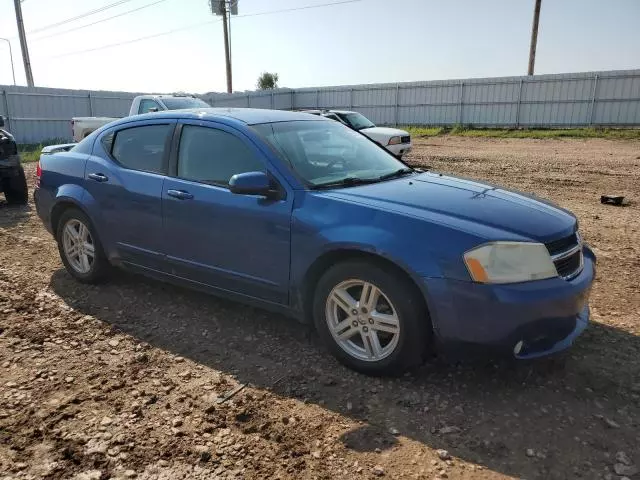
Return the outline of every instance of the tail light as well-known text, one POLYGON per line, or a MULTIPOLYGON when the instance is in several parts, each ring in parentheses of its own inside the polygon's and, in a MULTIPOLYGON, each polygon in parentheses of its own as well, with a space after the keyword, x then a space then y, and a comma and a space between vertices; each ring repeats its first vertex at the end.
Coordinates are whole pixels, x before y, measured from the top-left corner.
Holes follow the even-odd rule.
POLYGON ((42 171, 40 161, 38 161, 36 169, 36 187, 40 187, 40 182, 42 174, 42 171))

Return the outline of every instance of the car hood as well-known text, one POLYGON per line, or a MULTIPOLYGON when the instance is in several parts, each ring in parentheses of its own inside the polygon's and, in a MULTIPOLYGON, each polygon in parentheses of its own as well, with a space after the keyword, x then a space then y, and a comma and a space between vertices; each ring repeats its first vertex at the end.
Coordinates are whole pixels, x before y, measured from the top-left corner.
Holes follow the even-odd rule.
MULTIPOLYGON (((544 200, 475 181, 432 173, 424 173, 395 180, 330 191, 328 195, 343 200, 363 204, 386 210, 408 215, 417 216, 436 222, 440 221, 454 227, 467 230, 474 224, 479 224, 540 242, 547 242, 570 235, 576 229, 577 221, 572 213, 544 200)), ((502 238, 489 238, 486 240, 499 240, 502 238)))
POLYGON ((379 127, 375 127, 367 128, 360 130, 360 132, 368 136, 383 136, 389 138, 393 136, 409 136, 409 133, 406 131, 398 129, 386 127, 379 127))

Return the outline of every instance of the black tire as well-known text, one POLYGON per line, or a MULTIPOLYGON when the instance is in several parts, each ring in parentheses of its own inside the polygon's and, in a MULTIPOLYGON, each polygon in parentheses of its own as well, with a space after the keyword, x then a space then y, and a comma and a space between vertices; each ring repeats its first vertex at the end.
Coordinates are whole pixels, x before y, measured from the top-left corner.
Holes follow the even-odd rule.
POLYGON ((28 202, 28 190, 25 173, 23 168, 21 165, 17 176, 10 177, 3 179, 3 190, 8 204, 13 205, 26 205, 28 202))
POLYGON ((412 282, 402 274, 391 269, 384 269, 374 264, 361 261, 346 261, 330 268, 320 279, 316 287, 313 306, 313 315, 316 328, 322 340, 336 358, 347 367, 368 375, 399 375, 411 368, 422 364, 431 345, 432 329, 430 320, 420 293, 412 282), (333 337, 329 328, 326 317, 326 307, 328 298, 334 287, 349 279, 361 280, 372 284, 382 291, 396 310, 400 325, 399 339, 392 353, 378 361, 368 361, 359 359, 346 352, 333 337))
POLYGON ((63 212, 58 222, 56 237, 59 253, 62 261, 67 271, 77 280, 83 283, 92 284, 100 283, 106 279, 110 271, 111 267, 105 254, 103 248, 96 231, 90 219, 83 212, 76 208, 69 208, 63 212), (94 248, 94 256, 93 261, 90 266, 90 270, 86 273, 82 273, 76 270, 71 264, 65 253, 63 242, 63 233, 65 226, 72 220, 76 220, 85 225, 88 229, 92 239, 94 248))

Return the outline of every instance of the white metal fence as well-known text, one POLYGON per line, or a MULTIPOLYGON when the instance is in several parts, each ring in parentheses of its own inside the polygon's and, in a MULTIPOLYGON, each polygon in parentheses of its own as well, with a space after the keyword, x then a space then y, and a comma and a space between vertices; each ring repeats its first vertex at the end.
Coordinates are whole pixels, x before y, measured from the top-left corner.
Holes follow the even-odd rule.
MULTIPOLYGON (((479 127, 515 127, 640 126, 640 70, 548 75, 416 82, 293 89, 228 94, 210 93, 200 96, 214 107, 242 107, 284 109, 327 108, 359 111, 376 123, 383 125, 464 125, 479 127)), ((75 116, 107 116, 120 117, 128 114, 131 99, 139 93, 55 89, 0 86, 0 114, 8 118, 9 127, 19 142, 34 143, 56 138, 67 139, 71 136, 70 119, 75 116)))

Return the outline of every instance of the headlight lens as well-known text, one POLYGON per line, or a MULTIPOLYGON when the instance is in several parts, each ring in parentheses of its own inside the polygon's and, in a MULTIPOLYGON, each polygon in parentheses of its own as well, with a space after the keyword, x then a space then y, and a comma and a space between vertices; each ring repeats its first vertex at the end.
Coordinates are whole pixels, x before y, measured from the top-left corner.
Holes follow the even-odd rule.
POLYGON ((473 280, 480 283, 510 283, 523 282, 557 277, 558 273, 547 249, 542 243, 511 242, 494 242, 472 249, 464 254, 464 260, 470 275, 473 280))
POLYGON ((388 145, 393 145, 400 144, 401 142, 401 137, 399 136, 393 136, 395 137, 391 137, 388 143, 388 145))

